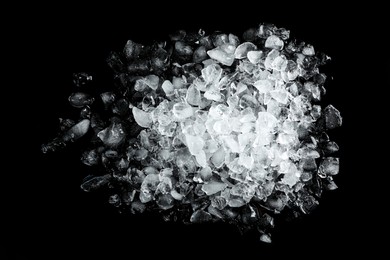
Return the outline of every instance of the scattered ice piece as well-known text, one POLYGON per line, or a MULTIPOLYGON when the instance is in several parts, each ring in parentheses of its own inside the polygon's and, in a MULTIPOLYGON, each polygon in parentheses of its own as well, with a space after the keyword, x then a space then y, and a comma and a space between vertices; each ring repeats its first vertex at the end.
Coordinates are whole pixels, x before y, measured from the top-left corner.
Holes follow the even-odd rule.
POLYGON ((267 243, 271 243, 272 241, 270 235, 264 233, 264 235, 263 233, 260 237, 260 241, 267 243))
POLYGON ((280 54, 278 50, 274 49, 272 50, 268 53, 266 58, 264 62, 264 65, 266 69, 271 70, 272 68, 272 64, 274 61, 279 55, 280 54))
POLYGON ((93 191, 109 183, 110 176, 108 173, 107 175, 101 176, 96 176, 91 178, 87 180, 82 183, 81 188, 82 189, 87 192, 93 191))
POLYGON ((254 162, 254 158, 251 156, 253 155, 249 155, 243 152, 241 154, 240 152, 238 163, 246 168, 250 170, 253 168, 254 162))
POLYGON ((68 99, 70 103, 73 107, 80 108, 84 107, 85 106, 90 105, 94 102, 94 98, 88 94, 81 92, 77 92, 71 94, 68 99))
POLYGON ((205 152, 202 149, 200 152, 195 155, 196 160, 198 164, 202 167, 207 167, 207 160, 205 152))
POLYGON ((249 61, 253 64, 258 64, 261 60, 261 59, 263 56, 263 52, 261 51, 250 51, 247 53, 247 57, 249 61))
POLYGON ((221 78, 223 71, 221 67, 217 64, 216 63, 206 66, 201 72, 202 76, 206 83, 214 83, 216 84, 221 78))
POLYGON ((250 107, 248 107, 244 109, 239 113, 241 114, 240 121, 242 123, 256 121, 256 117, 253 112, 253 109, 250 107))
POLYGON ((267 112, 260 112, 259 111, 258 116, 256 123, 256 126, 257 130, 263 129, 267 129, 272 130, 276 125, 278 121, 278 120, 276 117, 271 114, 267 112))
POLYGON ((116 99, 116 95, 112 92, 105 92, 100 95, 100 96, 105 107, 107 110, 108 106, 109 106, 114 103, 115 99, 116 99))
POLYGON ((225 144, 232 153, 239 153, 240 151, 239 149, 239 145, 237 141, 233 136, 229 135, 230 136, 225 136, 222 138, 225 144))
POLYGON ((142 45, 131 40, 128 40, 124 48, 123 52, 128 60, 130 60, 138 58, 138 57, 141 52, 143 48, 143 46, 142 45))
POLYGON ((266 40, 265 42, 265 46, 266 48, 270 48, 274 49, 279 50, 283 49, 284 45, 283 39, 282 41, 278 36, 274 35, 270 35, 266 40))
POLYGON ((257 46, 254 44, 250 42, 245 42, 241 44, 236 48, 234 55, 236 60, 237 59, 241 59, 246 58, 249 51, 253 51, 257 49, 257 46))
POLYGON ((283 173, 284 175, 283 180, 282 178, 282 183, 289 185, 291 187, 295 185, 299 180, 301 174, 298 170, 296 165, 290 161, 284 161, 280 163, 280 173, 283 173))
POLYGON ((339 158, 329 157, 328 157, 324 159, 323 160, 320 165, 318 171, 321 177, 322 176, 333 175, 337 175, 339 171, 339 158))
POLYGON ((281 56, 276 57, 271 64, 271 66, 274 70, 279 71, 285 71, 285 70, 287 67, 287 60, 285 56, 283 55, 279 55, 281 56))
POLYGON ((225 152, 224 148, 221 147, 212 155, 211 160, 212 164, 217 168, 221 168, 224 163, 225 157, 225 152))
POLYGON ((218 102, 221 101, 222 97, 223 97, 219 90, 214 90, 210 89, 212 90, 207 90, 204 94, 204 96, 206 99, 218 102))
POLYGON ((153 75, 150 75, 146 76, 144 80, 147 86, 149 86, 151 89, 156 90, 158 88, 159 82, 159 77, 155 75, 151 74, 153 75))
POLYGON ((334 182, 332 177, 329 176, 326 180, 327 181, 326 184, 326 189, 329 190, 334 190, 338 188, 338 187, 335 182, 334 182))
POLYGON ((334 107, 332 105, 328 105, 324 110, 324 112, 326 127, 329 129, 333 129, 337 127, 341 126, 342 122, 342 118, 339 111, 334 107))
POLYGON ((211 35, 212 42, 214 45, 215 46, 222 46, 222 45, 227 43, 229 42, 229 38, 227 34, 223 33, 219 33, 217 34, 211 35))
POLYGON ((269 92, 272 90, 273 90, 273 85, 274 87, 273 81, 269 80, 257 80, 253 85, 258 89, 260 93, 264 93, 269 92))
POLYGON ((314 47, 311 45, 306 45, 302 50, 302 54, 303 54, 307 56, 314 56, 315 54, 314 47))
POLYGON ((238 46, 240 42, 239 38, 235 35, 230 33, 229 36, 228 34, 229 43, 235 46, 236 47, 238 46))
POLYGON ((79 72, 81 73, 73 73, 73 82, 75 86, 80 87, 86 86, 86 85, 92 81, 93 77, 90 75, 84 72, 79 72))
POLYGON ((174 87, 170 80, 165 80, 162 85, 162 89, 163 89, 165 93, 168 97, 174 94, 174 87))
POLYGON ((180 89, 185 88, 186 84, 186 79, 184 75, 181 77, 175 77, 175 75, 172 79, 172 84, 175 90, 176 89, 180 89))
MULTIPOLYGON (((230 66, 233 64, 234 60, 234 52, 232 53, 225 52, 230 50, 230 46, 228 47, 222 48, 222 46, 221 46, 214 49, 207 51, 207 53, 210 57, 211 58, 219 62, 224 65, 229 66, 230 66)), ((236 48, 232 45, 231 44, 232 48, 236 48)))
POLYGON ((229 121, 226 119, 222 119, 224 120, 219 120, 215 122, 213 128, 216 133, 220 135, 226 135, 231 133, 231 130, 229 125, 229 121))
POLYGON ((123 143, 125 141, 126 135, 123 125, 120 123, 112 123, 110 126, 104 129, 97 134, 97 135, 107 147, 116 147, 123 143))
POLYGON ((183 195, 178 192, 174 189, 170 191, 172 192, 170 193, 173 198, 179 201, 181 201, 184 197, 183 195))
POLYGON ((183 102, 179 103, 177 103, 173 105, 173 107, 172 111, 175 116, 178 120, 183 120, 187 118, 192 116, 194 112, 192 107, 188 104, 183 102))
POLYGON ((252 95, 246 94, 244 94, 239 101, 239 106, 242 108, 250 107, 250 108, 254 109, 258 108, 259 103, 257 99, 252 95))
POLYGON ((175 44, 175 51, 182 57, 188 57, 193 55, 193 51, 191 47, 192 46, 187 45, 185 42, 181 41, 177 41, 175 44))
POLYGON ((316 120, 319 118, 320 118, 321 114, 321 106, 318 105, 314 105, 314 107, 313 105, 310 113, 312 117, 316 120))
POLYGON ((289 96, 288 95, 287 91, 283 90, 272 90, 274 91, 270 91, 271 97, 275 99, 278 102, 283 104, 287 104, 289 96))
POLYGON ((190 105, 197 106, 201 103, 201 94, 199 90, 192 84, 193 85, 190 85, 187 91, 186 100, 190 105))
POLYGON ((223 190, 227 187, 227 185, 226 183, 213 180, 212 180, 207 183, 203 184, 202 189, 206 194, 207 195, 211 195, 219 192, 223 190))
POLYGON ((192 155, 196 155, 200 153, 202 150, 204 146, 204 139, 198 136, 189 135, 190 134, 186 135, 186 140, 187 146, 189 150, 192 155))
POLYGON ((150 113, 144 111, 136 107, 133 107, 132 109, 132 113, 137 124, 142 127, 146 128, 150 128, 152 124, 152 121, 150 113))
POLYGON ((200 46, 194 51, 193 56, 193 60, 196 64, 197 63, 204 61, 206 58, 207 60, 207 54, 206 47, 204 46, 200 46))
POLYGON ((238 137, 239 148, 240 152, 243 152, 246 148, 248 146, 254 144, 251 142, 253 142, 256 136, 254 133, 241 133, 243 134, 239 134, 238 137))
POLYGON ((325 148, 325 152, 328 154, 331 154, 337 152, 339 150, 339 146, 333 141, 331 141, 327 143, 325 148))
POLYGON ((73 126, 64 134, 63 139, 65 141, 74 141, 80 138, 86 134, 88 132, 90 124, 90 120, 88 119, 84 119, 82 120, 73 126))
POLYGON ((212 171, 210 167, 208 166, 205 167, 201 169, 203 170, 200 170, 199 174, 203 182, 205 182, 209 181, 212 176, 212 171))
POLYGON ((169 194, 161 194, 156 201, 156 203, 161 209, 166 210, 167 210, 173 207, 174 205, 174 198, 169 194))
POLYGON ((211 213, 206 212, 203 210, 196 210, 191 216, 190 221, 193 223, 202 223, 211 221, 212 217, 210 214, 211 213))
POLYGON ((237 198, 233 198, 228 201, 228 205, 231 207, 240 207, 245 205, 246 203, 242 198, 238 197, 237 198))

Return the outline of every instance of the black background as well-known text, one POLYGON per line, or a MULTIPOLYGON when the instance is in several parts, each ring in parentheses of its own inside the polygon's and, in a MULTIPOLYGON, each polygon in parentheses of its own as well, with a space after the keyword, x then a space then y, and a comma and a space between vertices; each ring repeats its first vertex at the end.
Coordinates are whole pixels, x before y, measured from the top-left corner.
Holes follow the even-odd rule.
POLYGON ((375 232, 381 231, 381 227, 373 228, 376 219, 371 197, 373 192, 367 188, 376 186, 379 177, 365 178, 369 174, 373 174, 375 162, 368 166, 368 156, 374 151, 362 146, 374 137, 368 134, 365 121, 374 119, 368 116, 367 101, 371 81, 365 77, 376 69, 366 65, 374 63, 369 55, 372 42, 366 41, 376 28, 377 23, 367 19, 363 14, 372 12, 364 6, 363 12, 351 8, 345 9, 336 6, 306 5, 291 7, 275 4, 252 6, 247 3, 226 3, 219 7, 210 8, 205 4, 196 3, 180 6, 178 10, 163 5, 156 7, 150 3, 138 7, 122 6, 105 7, 100 11, 94 11, 92 7, 71 6, 67 8, 60 6, 52 7, 47 11, 31 12, 29 18, 24 20, 20 29, 13 31, 17 40, 16 63, 12 70, 17 73, 13 78, 17 83, 9 87, 16 92, 10 97, 18 101, 6 109, 12 112, 10 131, 15 135, 9 149, 12 160, 5 163, 11 164, 10 180, 4 181, 7 220, 4 222, 5 254, 10 259, 24 259, 32 257, 43 259, 73 258, 81 256, 85 259, 120 259, 139 257, 181 257, 192 256, 201 258, 210 256, 271 257, 286 256, 308 258, 319 256, 331 257, 343 254, 377 253, 372 246, 380 242, 375 232), (290 223, 281 221, 277 223, 272 236, 273 244, 259 243, 257 232, 241 235, 234 227, 222 224, 184 226, 179 223, 164 223, 158 218, 147 216, 122 216, 107 204, 107 197, 82 192, 79 187, 82 179, 90 170, 82 165, 79 159, 83 145, 83 140, 58 153, 45 155, 40 153, 40 145, 57 135, 59 117, 77 117, 77 110, 68 106, 67 97, 77 89, 72 84, 72 73, 81 71, 90 72, 101 89, 109 89, 113 78, 105 60, 111 50, 120 51, 128 39, 147 44, 154 40, 166 39, 170 33, 178 29, 195 30, 202 28, 208 33, 218 30, 239 35, 250 27, 257 27, 260 22, 269 22, 290 29, 293 37, 315 45, 315 49, 331 56, 333 61, 325 68, 333 79, 328 81, 325 102, 330 103, 340 110, 344 120, 343 127, 329 133, 331 138, 340 144, 341 173, 335 179, 340 189, 325 193, 318 208, 310 215, 290 223), (21 106, 23 112, 12 111, 21 106), (22 89, 15 87, 19 84, 23 85, 22 89))

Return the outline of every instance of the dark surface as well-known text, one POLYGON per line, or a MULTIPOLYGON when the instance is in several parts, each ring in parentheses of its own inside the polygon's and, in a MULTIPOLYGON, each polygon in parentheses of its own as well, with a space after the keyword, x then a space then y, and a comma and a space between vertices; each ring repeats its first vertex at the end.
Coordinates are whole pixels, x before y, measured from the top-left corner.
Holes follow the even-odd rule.
POLYGON ((347 20, 345 11, 333 7, 320 11, 318 7, 307 10, 296 11, 285 9, 279 13, 252 10, 249 15, 221 12, 215 15, 207 14, 203 7, 183 7, 184 14, 172 10, 165 12, 158 8, 152 14, 145 8, 132 9, 127 13, 113 8, 101 13, 76 8, 65 14, 55 11, 42 14, 31 24, 26 24, 27 32, 24 38, 28 40, 32 56, 22 62, 27 67, 30 85, 25 85, 26 108, 23 117, 23 137, 17 138, 16 155, 15 169, 10 182, 4 183, 7 193, 7 214, 5 254, 12 259, 24 259, 36 257, 43 259, 58 259, 65 256, 73 259, 81 255, 85 259, 117 259, 139 257, 146 258, 160 256, 164 257, 183 258, 185 254, 202 257, 212 256, 227 257, 236 254, 242 257, 277 257, 281 255, 308 258, 317 255, 331 257, 341 254, 355 254, 363 251, 376 252, 371 248, 372 238, 375 244, 374 228, 368 224, 372 219, 366 203, 367 195, 364 185, 372 186, 373 179, 366 181, 364 177, 368 170, 360 143, 363 129, 357 121, 364 117, 364 111, 357 112, 357 99, 361 99, 364 86, 364 77, 358 78, 355 74, 362 71, 356 53, 359 49, 354 39, 365 25, 364 21, 359 22, 353 13, 347 20), (342 127, 329 133, 331 138, 339 144, 341 166, 340 173, 335 180, 340 189, 325 193, 319 207, 310 215, 290 223, 282 221, 277 222, 272 236, 273 244, 260 243, 256 231, 242 236, 234 227, 222 224, 185 226, 179 223, 166 223, 152 216, 127 216, 118 214, 107 202, 107 198, 98 193, 85 193, 80 190, 81 179, 92 170, 80 164, 80 156, 86 141, 79 142, 58 153, 44 155, 40 153, 40 145, 57 135, 59 117, 77 118, 78 110, 68 105, 67 97, 77 89, 72 84, 72 73, 82 71, 91 73, 99 88, 110 89, 111 72, 105 62, 109 51, 122 49, 127 39, 146 44, 155 39, 163 39, 176 29, 197 30, 202 27, 208 33, 218 30, 240 34, 249 27, 255 27, 261 22, 269 22, 291 30, 292 36, 312 44, 316 50, 324 52, 332 57, 332 62, 326 69, 333 78, 327 85, 326 101, 339 109, 344 120, 342 127), (27 147, 21 152, 18 148, 27 143, 27 147))

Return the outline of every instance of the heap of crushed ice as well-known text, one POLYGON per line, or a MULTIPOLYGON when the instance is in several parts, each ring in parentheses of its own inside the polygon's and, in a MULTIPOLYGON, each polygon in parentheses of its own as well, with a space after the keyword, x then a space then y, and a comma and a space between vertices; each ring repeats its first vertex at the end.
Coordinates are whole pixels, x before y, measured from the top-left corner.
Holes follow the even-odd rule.
MULTIPOLYGON (((85 165, 106 167, 106 174, 101 176, 88 176, 81 187, 85 192, 101 188, 110 189, 111 195, 108 201, 122 210, 129 210, 133 213, 147 211, 160 211, 165 219, 196 223, 221 220, 238 225, 243 230, 256 228, 261 232, 261 241, 270 242, 270 230, 274 224, 273 216, 284 211, 296 216, 310 212, 317 204, 323 188, 330 190, 337 188, 332 178, 339 172, 339 159, 331 155, 339 150, 337 144, 329 139, 325 131, 340 126, 342 122, 339 111, 330 105, 322 109, 320 104, 321 96, 325 94, 324 84, 326 76, 317 69, 329 59, 326 55, 316 53, 313 46, 289 39, 289 30, 262 23, 258 28, 246 30, 241 40, 236 35, 217 32, 207 36, 202 30, 196 33, 178 32, 170 36, 170 42, 158 42, 151 46, 144 46, 129 40, 122 53, 112 53, 107 61, 115 73, 115 86, 112 91, 103 93, 97 98, 82 92, 73 93, 69 98, 70 105, 81 109, 80 119, 77 123, 69 119, 61 120, 61 134, 51 142, 41 147, 44 152, 53 151, 91 132, 93 148, 84 152, 81 159, 85 165)), ((84 73, 74 74, 75 85, 81 88, 89 84, 93 77, 84 73)))

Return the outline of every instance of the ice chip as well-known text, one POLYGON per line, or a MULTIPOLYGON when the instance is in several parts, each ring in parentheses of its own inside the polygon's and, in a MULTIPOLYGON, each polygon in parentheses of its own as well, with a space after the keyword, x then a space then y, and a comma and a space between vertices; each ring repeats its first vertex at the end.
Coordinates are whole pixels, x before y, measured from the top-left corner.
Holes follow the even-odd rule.
POLYGON ((222 47, 217 47, 217 48, 207 51, 207 53, 210 57, 211 58, 219 62, 224 65, 229 66, 230 66, 233 64, 234 60, 234 53, 228 53, 221 48, 222 47))
POLYGON ((230 199, 228 202, 228 204, 229 206, 234 208, 239 207, 241 207, 245 205, 246 203, 242 198, 238 197, 236 198, 230 199))
POLYGON ((174 205, 174 198, 169 194, 162 194, 157 198, 156 203, 162 210, 167 210, 173 207, 174 205))
POLYGON ((261 60, 261 59, 263 56, 263 52, 261 51, 250 51, 247 53, 247 57, 249 61, 253 64, 258 64, 261 60))
POLYGON ((191 84, 187 90, 186 99, 187 103, 194 106, 198 106, 201 102, 201 94, 199 90, 192 84, 191 84))
POLYGON ((202 167, 206 167, 207 165, 207 160, 205 152, 202 149, 200 152, 195 155, 196 160, 198 164, 202 167))
POLYGON ((274 35, 270 35, 266 40, 265 42, 265 46, 266 48, 270 48, 274 49, 279 50, 283 49, 284 45, 283 39, 282 41, 278 36, 274 35))
POLYGON ((212 216, 207 212, 203 210, 197 210, 191 215, 190 222, 195 223, 201 223, 208 222, 212 220, 212 216))
POLYGON ((211 195, 217 193, 221 191, 227 187, 227 185, 226 183, 212 180, 208 182, 204 184, 203 183, 202 189, 207 195, 211 195))
POLYGON ((274 49, 268 53, 266 58, 264 62, 264 65, 266 69, 271 70, 273 68, 272 65, 272 64, 274 61, 279 55, 280 54, 278 50, 274 49))
POLYGON ((204 69, 202 69, 201 73, 203 78, 206 83, 218 83, 221 78, 223 71, 221 67, 217 64, 214 63, 207 66, 206 65, 204 69))
POLYGON ((232 153, 236 153, 240 152, 239 145, 235 137, 228 135, 230 136, 225 136, 224 135, 223 140, 226 146, 232 153))
POLYGON ((204 141, 201 137, 197 136, 189 135, 189 134, 185 136, 186 138, 187 147, 192 155, 196 155, 200 153, 202 150, 204 146, 204 141))
POLYGON ((274 91, 270 91, 271 97, 275 99, 278 102, 282 104, 287 104, 289 96, 287 91, 283 90, 272 90, 274 91))
POLYGON ((179 120, 183 120, 187 118, 192 116, 194 112, 192 107, 188 104, 183 102, 181 102, 173 105, 173 107, 172 111, 175 117, 179 120))
POLYGON ((302 54, 303 54, 307 56, 314 56, 315 54, 314 47, 311 45, 306 45, 302 50, 302 54))
POLYGON ((270 243, 272 242, 271 238, 269 234, 265 234, 265 233, 260 236, 260 241, 264 242, 265 243, 270 243))
POLYGON ((260 93, 264 93, 269 92, 274 89, 273 88, 274 84, 273 81, 269 80, 258 80, 252 85, 258 89, 260 93))
POLYGON ((112 147, 116 147, 123 143, 125 141, 126 135, 123 125, 120 123, 112 123, 109 127, 104 129, 97 134, 97 135, 102 141, 106 146, 112 147))
POLYGON ((219 92, 221 91, 215 90, 207 90, 204 94, 204 98, 206 98, 206 99, 218 102, 221 101, 222 97, 223 97, 221 93, 219 92))
POLYGON ((342 118, 339 111, 331 105, 329 105, 324 109, 324 113, 326 126, 328 129, 333 129, 337 127, 341 126, 342 122, 342 118))
POLYGON ((322 176, 333 175, 337 175, 339 171, 339 158, 329 157, 328 157, 324 159, 323 160, 320 165, 318 171, 321 177, 322 176))
POLYGON ((257 129, 267 129, 271 130, 272 129, 277 125, 278 121, 278 119, 274 116, 271 114, 267 112, 259 112, 258 115, 257 122, 256 120, 256 125, 257 129))
POLYGON ((162 85, 162 88, 167 96, 170 96, 174 94, 174 87, 170 80, 165 80, 162 85))
POLYGON ((205 60, 206 58, 207 60, 207 51, 205 47, 206 46, 200 46, 194 51, 193 56, 193 60, 195 63, 199 63, 205 60))
POLYGON ((155 75, 151 74, 151 75, 146 76, 144 80, 145 84, 149 87, 154 90, 156 90, 159 84, 159 77, 155 75))
POLYGON ((77 108, 81 108, 85 106, 90 105, 94 102, 94 98, 92 97, 88 94, 81 92, 77 92, 71 94, 68 99, 71 105, 77 108))
POLYGON ((254 44, 250 42, 245 42, 241 44, 236 48, 234 55, 236 60, 237 59, 243 59, 247 57, 247 53, 250 51, 253 51, 257 49, 257 46, 254 44))
POLYGON ((132 113, 137 124, 142 127, 146 128, 150 128, 151 124, 152 126, 152 121, 150 113, 144 111, 136 107, 133 107, 132 109, 132 113))
POLYGON ((225 150, 221 147, 216 152, 215 151, 211 157, 211 161, 213 165, 217 168, 221 168, 224 163, 225 157, 225 150))
POLYGON ((73 126, 67 131, 63 137, 63 140, 66 141, 74 141, 80 138, 85 135, 88 131, 90 126, 90 120, 88 119, 84 119, 82 120, 73 126))
POLYGON ((93 191, 109 183, 110 175, 106 174, 108 175, 100 176, 96 176, 88 179, 82 183, 81 188, 82 189, 87 192, 93 191))

